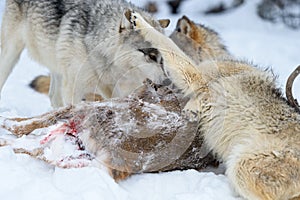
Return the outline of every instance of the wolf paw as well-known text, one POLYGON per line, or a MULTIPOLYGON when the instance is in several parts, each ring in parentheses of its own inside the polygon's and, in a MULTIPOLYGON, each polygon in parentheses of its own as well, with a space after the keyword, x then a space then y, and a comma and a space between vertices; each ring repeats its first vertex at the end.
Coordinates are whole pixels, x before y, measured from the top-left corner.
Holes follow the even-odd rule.
POLYGON ((198 112, 187 109, 183 109, 182 112, 182 116, 186 119, 191 122, 194 122, 199 121, 199 116, 198 112))
POLYGON ((194 121, 198 121, 199 120, 200 110, 199 111, 200 106, 199 102, 197 100, 191 99, 186 103, 186 104, 183 109, 182 111, 182 115, 187 119, 192 122, 194 121))

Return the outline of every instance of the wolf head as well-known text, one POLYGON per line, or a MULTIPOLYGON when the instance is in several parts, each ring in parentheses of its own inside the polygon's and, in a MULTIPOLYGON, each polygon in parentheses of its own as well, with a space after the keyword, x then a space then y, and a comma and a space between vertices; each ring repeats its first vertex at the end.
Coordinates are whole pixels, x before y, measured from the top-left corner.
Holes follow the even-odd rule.
MULTIPOLYGON (((126 96, 136 89, 140 87, 145 79, 148 78, 157 83, 161 83, 165 77, 161 70, 162 58, 158 50, 154 48, 151 42, 146 41, 142 35, 132 30, 130 19, 131 10, 125 10, 119 27, 119 33, 115 41, 109 41, 115 43, 115 45, 106 45, 106 52, 115 52, 109 55, 110 66, 113 66, 114 70, 110 71, 111 78, 113 84, 111 97, 122 97, 126 96)), ((146 20, 159 31, 163 33, 163 29, 169 25, 170 21, 166 19, 160 20, 155 20, 152 16, 147 13, 143 13, 146 20)), ((111 80, 105 80, 105 82, 109 82, 111 80)))
POLYGON ((218 34, 214 31, 200 24, 196 24, 187 17, 183 16, 182 18, 178 20, 176 28, 170 37, 182 50, 196 62, 200 62, 206 60, 217 59, 219 58, 230 57, 230 55, 227 51, 218 34))
MULTIPOLYGON (((114 13, 116 16, 112 17, 107 15, 105 19, 99 19, 103 15, 99 15, 99 17, 96 21, 99 27, 95 33, 88 33, 88 47, 90 48, 88 56, 84 64, 88 67, 82 67, 80 73, 88 75, 81 75, 88 78, 86 82, 89 82, 87 93, 96 93, 101 95, 104 99, 114 97, 124 97, 128 95, 133 91, 142 85, 143 81, 147 78, 159 83, 160 79, 163 74, 160 68, 160 64, 152 61, 147 53, 140 50, 153 47, 151 43, 146 41, 142 36, 131 29, 130 19, 129 18, 131 10, 138 9, 134 7, 130 8, 127 4, 120 7, 114 13), (95 71, 92 73, 88 73, 86 72, 86 68, 95 71), (107 19, 110 22, 102 22, 107 19), (87 77, 91 74, 93 74, 93 77, 87 77)), ((157 20, 148 13, 146 12, 141 12, 147 21, 155 27, 158 31, 163 32, 163 28, 168 26, 170 20, 157 20)), ((82 87, 78 85, 75 88, 82 87)))
POLYGON ((127 71, 120 75, 118 80, 114 86, 112 93, 112 97, 117 97, 121 96, 121 97, 125 96, 129 94, 134 90, 139 88, 145 79, 148 78, 153 80, 158 83, 162 83, 165 77, 165 76, 162 72, 163 59, 160 53, 157 49, 152 47, 148 45, 138 48, 138 51, 136 52, 129 53, 129 57, 125 56, 121 60, 125 61, 130 64, 134 64, 132 68, 127 68, 127 71), (130 57, 134 54, 137 55, 134 57, 130 57))

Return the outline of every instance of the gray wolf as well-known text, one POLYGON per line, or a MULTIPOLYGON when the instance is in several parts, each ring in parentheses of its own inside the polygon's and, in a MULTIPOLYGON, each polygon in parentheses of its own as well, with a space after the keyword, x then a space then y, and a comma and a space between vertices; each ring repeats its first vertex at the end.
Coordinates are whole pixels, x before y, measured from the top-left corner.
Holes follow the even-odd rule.
POLYGON ((273 74, 268 71, 260 69, 248 63, 232 60, 215 60, 211 62, 203 62, 198 65, 192 60, 170 39, 154 29, 150 24, 146 22, 138 12, 132 12, 130 19, 135 30, 161 52, 164 72, 177 87, 190 99, 184 109, 186 115, 192 121, 198 121, 200 129, 203 133, 204 139, 208 147, 226 164, 226 174, 235 190, 243 197, 250 200, 258 199, 263 200, 286 200, 300 197, 300 115, 294 107, 290 106, 276 85, 276 79, 273 74))
POLYGON ((154 80, 158 77, 154 63, 147 60, 140 49, 151 46, 135 33, 123 28, 123 22, 128 23, 122 19, 124 10, 131 9, 139 10, 145 18, 150 23, 160 31, 169 24, 169 20, 156 20, 146 12, 123 0, 50 0, 7 0, 2 23, 1 35, 0 80, 0 91, 13 68, 17 62, 22 51, 26 48, 33 59, 50 70, 51 82, 49 96, 54 107, 80 102, 84 95, 88 93, 95 93, 100 95, 104 98, 109 98, 117 96, 125 96, 141 84, 146 77, 154 80))
MULTIPOLYGON (((228 51, 219 35, 213 30, 201 24, 197 24, 184 15, 183 17, 178 20, 178 21, 175 29, 170 36, 170 37, 175 44, 197 64, 209 60, 222 59, 226 58, 227 59, 232 58, 231 54, 228 51)), ((50 76, 38 76, 31 82, 30 87, 38 92, 43 93, 48 93, 50 82, 50 76)), ((89 100, 93 100, 93 98, 89 98, 89 100)))

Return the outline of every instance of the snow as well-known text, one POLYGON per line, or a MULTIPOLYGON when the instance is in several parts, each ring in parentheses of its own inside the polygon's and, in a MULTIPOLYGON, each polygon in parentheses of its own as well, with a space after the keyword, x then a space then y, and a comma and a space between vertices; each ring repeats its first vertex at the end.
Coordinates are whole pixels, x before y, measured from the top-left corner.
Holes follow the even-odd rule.
MULTIPOLYGON (((66 199, 79 200, 91 200, 96 199, 117 200, 121 199, 136 200, 142 199, 173 200, 195 200, 199 199, 212 200, 224 200, 239 199, 231 188, 227 178, 223 175, 218 175, 211 172, 198 172, 194 170, 167 172, 169 173, 135 175, 117 185, 105 170, 92 167, 65 169, 55 167, 25 155, 16 155, 10 146, 0 147, 0 199, 13 200, 17 199, 22 200, 48 200, 62 200, 66 199)), ((203 11, 219 1, 215 0, 208 4, 204 0, 198 1, 184 1, 180 14, 170 16, 167 5, 159 7, 161 11, 157 14, 157 18, 171 18, 172 23, 165 33, 170 34, 176 25, 176 20, 184 14, 196 22, 202 23, 219 32, 230 52, 237 58, 251 61, 261 67, 272 67, 275 74, 279 75, 278 84, 283 87, 288 76, 300 62, 300 46, 299 31, 289 29, 283 25, 260 20, 256 14, 256 5, 261 1, 257 0, 248 1, 236 10, 224 14, 204 16, 203 11)), ((47 96, 32 91, 27 85, 36 75, 48 74, 47 70, 34 62, 28 57, 27 52, 23 52, 20 61, 9 78, 2 91, 0 106, 0 116, 9 117, 18 116, 25 117, 38 115, 51 110, 50 102, 47 96)), ((295 96, 300 99, 300 82, 296 79, 294 90, 295 96)), ((1 0, 0 5, 0 14, 3 14, 5 1, 1 0)), ((0 129, 0 136, 8 137, 6 131, 0 129)), ((136 4, 143 5, 145 1, 131 0, 136 4)))

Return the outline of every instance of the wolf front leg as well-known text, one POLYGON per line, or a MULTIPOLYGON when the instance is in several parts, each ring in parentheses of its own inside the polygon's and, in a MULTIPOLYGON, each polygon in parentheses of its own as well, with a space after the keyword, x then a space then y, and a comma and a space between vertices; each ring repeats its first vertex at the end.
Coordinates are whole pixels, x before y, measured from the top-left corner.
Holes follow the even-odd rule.
POLYGON ((56 73, 51 73, 49 95, 51 102, 52 107, 54 108, 58 108, 64 106, 63 101, 61 91, 62 93, 62 76, 56 73))
POLYGON ((75 73, 77 72, 71 72, 67 70, 66 71, 63 76, 62 81, 62 86, 61 88, 63 100, 63 104, 64 106, 69 105, 73 105, 81 102, 84 97, 84 89, 86 89, 87 88, 85 82, 75 73))

